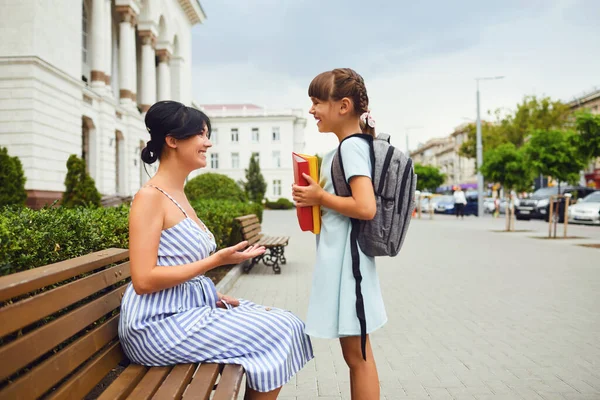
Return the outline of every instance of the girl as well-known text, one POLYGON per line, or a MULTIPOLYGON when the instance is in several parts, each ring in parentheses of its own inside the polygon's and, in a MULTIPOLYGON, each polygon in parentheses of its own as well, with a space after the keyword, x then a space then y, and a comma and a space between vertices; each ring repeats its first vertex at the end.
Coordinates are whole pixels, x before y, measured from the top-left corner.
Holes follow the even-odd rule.
POLYGON ((132 281, 125 293, 122 303, 119 334, 125 352, 132 362, 150 366, 157 366, 198 362, 240 364, 246 370, 247 382, 246 399, 275 399, 283 385, 313 357, 311 343, 304 331, 304 323, 288 311, 262 307, 247 301, 235 299, 218 293, 212 281, 203 274, 219 265, 236 264, 264 253, 264 247, 248 246, 247 241, 215 252, 216 246, 213 235, 197 216, 184 193, 184 181, 191 171, 205 167, 207 150, 212 146, 210 139, 211 128, 209 118, 200 111, 172 101, 162 101, 155 104, 148 110, 145 120, 151 139, 142 153, 142 160, 147 163, 160 162, 157 174, 135 195, 130 214, 130 256, 132 281))
MULTIPOLYGON (((370 144, 365 140, 351 135, 362 132, 375 136, 374 122, 369 113, 367 91, 362 77, 351 69, 336 69, 322 73, 313 79, 309 88, 309 95, 312 101, 310 112, 316 120, 319 132, 333 132, 339 140, 345 177, 351 188, 352 197, 340 197, 335 195, 331 174, 331 163, 337 149, 330 152, 323 157, 321 169, 322 185, 305 176, 310 186, 293 186, 293 197, 298 206, 320 205, 322 209, 321 233, 317 238, 317 257, 308 311, 306 332, 311 336, 326 338, 339 338, 344 358, 350 370, 351 395, 354 400, 364 400, 379 399, 379 379, 368 336, 366 342, 366 359, 363 359, 361 348, 361 331, 356 309, 355 279, 353 275, 350 238, 351 232, 351 219, 372 220, 376 211, 376 203, 371 178, 370 144)), ((374 261, 359 250, 360 270, 362 275, 361 290, 363 294, 367 333, 371 333, 385 324, 387 320, 374 261)))

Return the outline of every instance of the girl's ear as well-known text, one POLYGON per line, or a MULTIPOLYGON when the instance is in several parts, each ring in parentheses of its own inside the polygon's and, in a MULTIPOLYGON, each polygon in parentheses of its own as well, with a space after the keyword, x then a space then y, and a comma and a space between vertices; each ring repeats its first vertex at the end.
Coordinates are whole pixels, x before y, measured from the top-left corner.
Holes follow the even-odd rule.
POLYGON ((165 141, 168 147, 173 148, 177 148, 177 139, 171 136, 167 136, 165 139, 165 141))
POLYGON ((351 99, 347 97, 345 97, 340 100, 340 114, 345 115, 353 111, 353 104, 351 99))

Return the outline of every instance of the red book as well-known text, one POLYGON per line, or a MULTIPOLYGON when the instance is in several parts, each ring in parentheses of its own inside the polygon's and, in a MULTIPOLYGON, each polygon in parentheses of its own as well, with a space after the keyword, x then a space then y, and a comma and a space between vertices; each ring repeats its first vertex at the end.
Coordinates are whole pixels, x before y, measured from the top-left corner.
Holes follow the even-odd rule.
MULTIPOLYGON (((308 160, 294 153, 292 155, 293 159, 294 179, 295 184, 301 186, 308 186, 308 182, 302 175, 303 173, 310 176, 310 168, 308 160)), ((302 231, 312 231, 314 228, 312 207, 296 207, 299 224, 302 231)))

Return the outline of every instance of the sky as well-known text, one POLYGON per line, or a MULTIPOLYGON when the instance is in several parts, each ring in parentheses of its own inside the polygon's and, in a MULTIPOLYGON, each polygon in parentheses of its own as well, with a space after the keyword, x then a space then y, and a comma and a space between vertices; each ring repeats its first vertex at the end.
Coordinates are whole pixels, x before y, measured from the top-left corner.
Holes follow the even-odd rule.
POLYGON ((566 102, 600 86, 600 0, 454 0, 407 1, 311 0, 200 0, 208 20, 193 28, 192 95, 197 104, 250 103, 273 109, 301 108, 307 117, 305 152, 321 154, 335 147, 337 140, 333 134, 319 133, 313 118, 308 112, 310 105, 307 90, 312 78, 321 72, 340 67, 351 67, 364 77, 377 131, 389 133, 395 146, 405 151, 407 138, 411 150, 431 138, 448 136, 455 127, 476 118, 476 77, 505 76, 502 80, 480 82, 481 114, 484 119, 489 110, 502 109, 509 113, 527 95, 546 96, 566 102))

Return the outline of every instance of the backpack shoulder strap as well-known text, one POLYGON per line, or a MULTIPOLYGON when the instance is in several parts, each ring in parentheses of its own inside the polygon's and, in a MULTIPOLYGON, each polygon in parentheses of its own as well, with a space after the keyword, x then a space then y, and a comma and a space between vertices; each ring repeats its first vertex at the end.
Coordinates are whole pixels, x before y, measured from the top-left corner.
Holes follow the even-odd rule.
POLYGON ((340 143, 334 155, 331 167, 331 172, 332 182, 336 196, 347 197, 351 196, 351 190, 350 186, 346 180, 342 159, 341 150, 342 143, 346 140, 353 137, 359 137, 365 140, 369 143, 372 168, 372 176, 374 171, 375 161, 373 142, 373 136, 366 134, 354 134, 343 139, 340 143))

